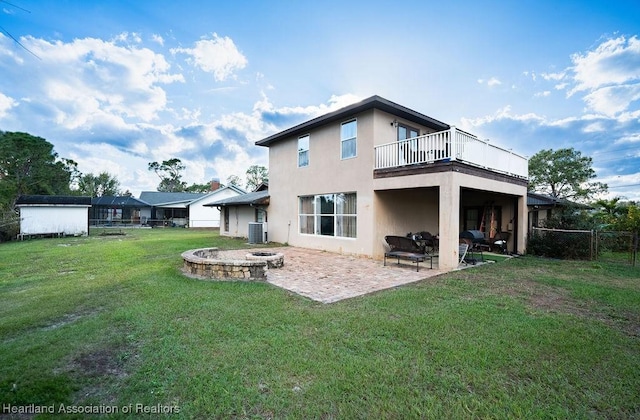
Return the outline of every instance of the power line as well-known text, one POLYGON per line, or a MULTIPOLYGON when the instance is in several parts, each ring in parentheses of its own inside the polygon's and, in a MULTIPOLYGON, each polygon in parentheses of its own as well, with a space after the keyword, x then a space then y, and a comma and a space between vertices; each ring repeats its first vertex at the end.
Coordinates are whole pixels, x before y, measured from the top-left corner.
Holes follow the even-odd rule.
POLYGON ((640 186, 640 183, 635 183, 637 184, 631 184, 621 185, 611 186, 609 187, 613 189, 618 188, 623 188, 636 186, 640 186))
MULTIPOLYGON (((4 28, 5 27, 0 26, 0 32, 4 32, 4 33, 21 47, 28 52, 38 59, 40 60, 40 57, 30 50, 24 45, 8 31, 4 28)), ((28 13, 30 13, 30 11, 4 0, 0 0, 0 3, 4 3, 22 10, 28 13)))

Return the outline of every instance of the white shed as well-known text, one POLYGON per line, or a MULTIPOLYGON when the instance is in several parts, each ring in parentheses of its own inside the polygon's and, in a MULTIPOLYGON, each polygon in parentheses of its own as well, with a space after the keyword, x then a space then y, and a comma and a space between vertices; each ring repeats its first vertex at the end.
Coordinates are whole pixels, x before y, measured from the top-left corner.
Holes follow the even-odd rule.
POLYGON ((16 204, 20 211, 20 237, 46 235, 69 236, 87 236, 89 231, 89 209, 91 205, 91 197, 73 196, 31 195, 19 197, 16 204))

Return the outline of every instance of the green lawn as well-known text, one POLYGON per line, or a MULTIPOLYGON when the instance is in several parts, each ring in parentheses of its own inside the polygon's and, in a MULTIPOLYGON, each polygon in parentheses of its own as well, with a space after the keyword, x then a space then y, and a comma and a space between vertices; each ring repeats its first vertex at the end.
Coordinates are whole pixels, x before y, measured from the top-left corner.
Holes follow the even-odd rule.
MULTIPOLYGON (((513 259, 444 275, 427 281, 329 305, 320 304, 264 283, 201 282, 181 276, 181 252, 191 248, 214 246, 229 248, 245 247, 242 241, 220 238, 216 232, 184 229, 129 230, 122 236, 50 239, 0 244, 0 407, 4 410, 45 407, 118 411, 112 418, 133 416, 122 412, 172 410, 174 418, 640 418, 640 269, 621 264, 555 261, 528 257, 513 259)), ((68 417, 85 418, 81 413, 68 417)))

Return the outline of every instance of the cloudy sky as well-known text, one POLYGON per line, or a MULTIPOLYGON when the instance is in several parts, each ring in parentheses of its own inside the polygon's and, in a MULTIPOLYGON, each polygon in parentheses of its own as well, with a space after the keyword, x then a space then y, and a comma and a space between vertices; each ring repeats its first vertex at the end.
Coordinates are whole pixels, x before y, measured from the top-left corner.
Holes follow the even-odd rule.
POLYGON ((599 180, 609 184, 611 195, 640 200, 640 4, 639 0, 433 1, 302 1, 0 0, 0 131, 23 131, 49 140, 60 156, 76 160, 82 173, 109 172, 137 196, 142 190, 155 190, 160 179, 146 169, 149 162, 179 157, 187 167, 183 178, 190 183, 243 175, 251 164, 268 166, 267 151, 253 143, 285 128, 375 94, 471 132, 529 157, 541 149, 572 147, 593 158, 599 180))

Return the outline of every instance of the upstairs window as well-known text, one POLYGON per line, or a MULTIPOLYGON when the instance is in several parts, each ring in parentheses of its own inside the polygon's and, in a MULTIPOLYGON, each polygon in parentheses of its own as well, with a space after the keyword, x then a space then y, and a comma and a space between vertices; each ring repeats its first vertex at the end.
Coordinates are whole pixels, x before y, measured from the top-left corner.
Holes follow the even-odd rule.
POLYGON ((341 124, 341 159, 345 159, 352 158, 356 156, 357 148, 357 120, 353 120, 341 124))
POLYGON ((309 135, 306 135, 298 138, 298 167, 305 167, 309 165, 309 135))

